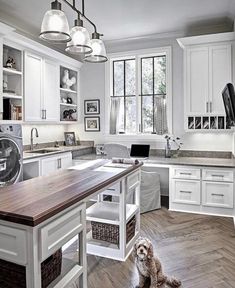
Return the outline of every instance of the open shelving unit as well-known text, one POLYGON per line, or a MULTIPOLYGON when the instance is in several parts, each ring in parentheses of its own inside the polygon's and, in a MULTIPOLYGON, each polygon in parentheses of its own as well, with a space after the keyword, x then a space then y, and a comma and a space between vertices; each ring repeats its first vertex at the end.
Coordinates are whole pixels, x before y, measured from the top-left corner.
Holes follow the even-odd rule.
POLYGON ((60 66, 60 121, 67 122, 76 122, 78 119, 78 71, 62 66, 60 66))
POLYGON ((3 44, 3 65, 2 70, 3 76, 2 74, 3 80, 3 89, 2 93, 3 99, 3 120, 22 121, 23 105, 23 51, 16 48, 5 44, 3 44), (11 68, 7 66, 7 62, 9 58, 11 58, 15 61, 11 68))
POLYGON ((87 234, 87 253, 94 255, 108 258, 121 261, 125 261, 131 252, 134 244, 139 235, 140 229, 140 205, 139 201, 140 193, 140 172, 138 171, 123 179, 108 189, 98 195, 98 201, 86 209, 86 218, 88 223, 92 221, 104 224, 119 226, 119 243, 115 244, 110 242, 92 238, 92 224, 87 227, 91 227, 87 234), (129 221, 135 217, 136 222, 134 236, 127 242, 126 228, 129 221), (114 201, 105 201, 103 196, 113 196, 114 201), (130 199, 130 194, 132 201, 127 203, 127 199, 130 199))

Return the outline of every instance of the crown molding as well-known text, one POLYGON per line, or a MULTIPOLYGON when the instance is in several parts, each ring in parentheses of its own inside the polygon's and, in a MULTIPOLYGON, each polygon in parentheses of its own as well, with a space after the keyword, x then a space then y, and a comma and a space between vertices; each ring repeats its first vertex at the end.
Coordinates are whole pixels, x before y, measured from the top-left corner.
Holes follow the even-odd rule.
POLYGON ((186 49, 188 46, 193 45, 198 45, 208 43, 206 44, 218 42, 234 41, 235 39, 235 32, 224 32, 226 33, 222 33, 210 34, 206 35, 194 36, 182 38, 177 39, 177 41, 181 48, 186 49))
POLYGON ((118 45, 123 43, 127 43, 141 41, 152 41, 162 39, 166 39, 177 38, 185 36, 185 31, 181 30, 182 31, 176 31, 160 33, 152 34, 141 36, 124 38, 118 39, 108 40, 104 40, 105 44, 112 46, 113 45, 118 45))

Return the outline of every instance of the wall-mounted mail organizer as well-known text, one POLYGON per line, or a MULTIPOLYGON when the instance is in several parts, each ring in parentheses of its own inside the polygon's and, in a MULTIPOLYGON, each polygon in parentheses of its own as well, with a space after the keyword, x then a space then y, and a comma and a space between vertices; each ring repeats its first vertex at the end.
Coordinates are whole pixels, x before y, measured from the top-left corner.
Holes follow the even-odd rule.
POLYGON ((187 130, 227 130, 231 129, 229 127, 225 116, 188 116, 187 119, 187 130))

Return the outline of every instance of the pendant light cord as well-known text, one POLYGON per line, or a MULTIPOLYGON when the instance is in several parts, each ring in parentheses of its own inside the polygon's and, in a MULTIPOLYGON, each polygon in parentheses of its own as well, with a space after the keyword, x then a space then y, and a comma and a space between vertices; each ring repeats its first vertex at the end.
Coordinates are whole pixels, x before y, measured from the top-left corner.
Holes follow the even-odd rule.
POLYGON ((66 0, 61 0, 65 3, 78 14, 84 18, 88 22, 93 26, 95 32, 97 33, 97 28, 96 26, 90 19, 85 16, 84 0, 82 0, 82 12, 77 9, 76 6, 75 0, 73 0, 73 4, 72 4, 66 0))

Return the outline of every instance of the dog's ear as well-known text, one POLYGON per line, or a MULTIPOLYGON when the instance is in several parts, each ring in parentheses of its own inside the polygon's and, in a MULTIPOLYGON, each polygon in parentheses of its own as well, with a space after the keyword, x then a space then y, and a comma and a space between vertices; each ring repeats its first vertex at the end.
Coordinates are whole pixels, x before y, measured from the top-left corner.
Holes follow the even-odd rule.
POLYGON ((148 259, 152 259, 154 257, 153 250, 153 246, 151 242, 149 241, 148 255, 148 257, 147 255, 148 259))

